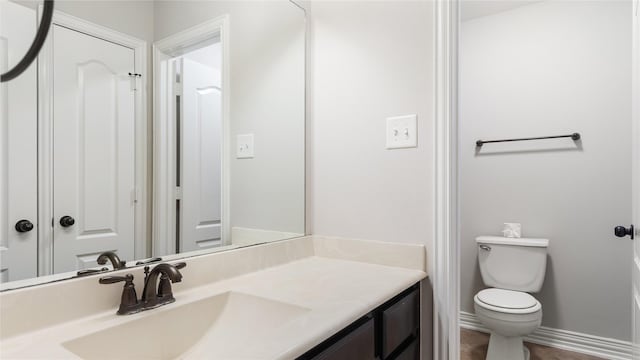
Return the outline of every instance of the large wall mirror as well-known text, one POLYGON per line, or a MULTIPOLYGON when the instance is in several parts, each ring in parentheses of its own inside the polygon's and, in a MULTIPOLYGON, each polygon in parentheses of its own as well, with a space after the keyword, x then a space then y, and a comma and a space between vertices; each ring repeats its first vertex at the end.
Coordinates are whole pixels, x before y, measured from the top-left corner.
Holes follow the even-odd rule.
MULTIPOLYGON (((123 265, 130 266, 301 236, 305 234, 305 11, 293 1, 73 1, 57 0, 51 30, 36 63, 17 79, 0 85, 0 286, 3 290, 55 280, 102 273, 123 265)), ((11 0, 0 2, 0 74, 21 59, 35 36, 42 2, 11 0)))

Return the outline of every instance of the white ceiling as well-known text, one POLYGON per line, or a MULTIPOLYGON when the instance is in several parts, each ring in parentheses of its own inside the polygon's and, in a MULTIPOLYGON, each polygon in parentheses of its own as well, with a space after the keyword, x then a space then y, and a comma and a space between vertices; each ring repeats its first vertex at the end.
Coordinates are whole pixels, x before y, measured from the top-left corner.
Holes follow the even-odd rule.
POLYGON ((462 0, 461 15, 462 22, 463 21, 490 15, 514 9, 519 7, 541 2, 543 1, 515 0, 496 0, 492 1, 484 0, 462 0))

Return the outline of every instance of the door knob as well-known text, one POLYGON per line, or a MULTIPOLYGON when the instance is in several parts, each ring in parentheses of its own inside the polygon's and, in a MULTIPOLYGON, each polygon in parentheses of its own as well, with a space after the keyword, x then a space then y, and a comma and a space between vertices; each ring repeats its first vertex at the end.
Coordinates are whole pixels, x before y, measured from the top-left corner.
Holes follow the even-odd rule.
POLYGON ((28 220, 22 219, 24 220, 20 220, 15 224, 15 228, 17 232, 23 233, 31 231, 34 227, 33 223, 32 223, 28 220))
POLYGON ((62 227, 69 227, 73 225, 74 225, 75 221, 73 217, 67 215, 62 217, 59 222, 62 227))
POLYGON ((614 230, 614 234, 618 237, 621 237, 630 236, 631 239, 634 239, 634 226, 632 225, 628 228, 623 227, 625 226, 616 226, 614 230))

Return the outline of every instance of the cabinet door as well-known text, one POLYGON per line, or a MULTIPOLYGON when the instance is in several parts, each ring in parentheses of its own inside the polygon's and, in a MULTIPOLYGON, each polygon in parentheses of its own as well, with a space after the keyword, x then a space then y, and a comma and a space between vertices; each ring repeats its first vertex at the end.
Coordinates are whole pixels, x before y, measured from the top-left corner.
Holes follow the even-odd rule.
POLYGON ((129 72, 134 73, 134 50, 54 24, 50 34, 53 44, 53 153, 54 273, 65 272, 93 266, 98 255, 105 251, 116 251, 121 259, 134 259, 135 185, 135 115, 134 90, 129 72), (60 220, 66 216, 74 218, 74 223, 61 224, 60 220))
POLYGON ((319 360, 371 360, 375 359, 375 339, 374 320, 370 319, 362 325, 351 332, 323 351, 312 359, 319 360))
MULTIPOLYGON (((37 85, 36 64, 34 63, 18 77, 9 82, 0 84, 0 282, 19 280, 37 276, 37 128, 37 85), (28 220, 34 227, 29 231, 18 231, 15 224, 22 220, 28 220)), ((35 36, 37 20, 35 10, 10 2, 0 0, 0 73, 4 73, 11 67, 15 66, 28 50, 35 36)))
POLYGON ((418 360, 420 355, 419 339, 418 338, 414 338, 412 342, 401 351, 393 360, 418 360))
POLYGON ((419 327, 419 290, 415 289, 389 307, 382 311, 382 355, 385 359, 395 351, 403 342, 416 333, 416 331, 419 327))

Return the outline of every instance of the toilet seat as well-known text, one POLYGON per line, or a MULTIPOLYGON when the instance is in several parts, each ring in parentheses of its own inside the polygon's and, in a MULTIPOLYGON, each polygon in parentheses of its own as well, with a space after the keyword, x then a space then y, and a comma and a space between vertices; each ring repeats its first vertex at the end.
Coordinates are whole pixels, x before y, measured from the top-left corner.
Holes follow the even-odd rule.
POLYGON ((539 301, 529 294, 524 292, 494 288, 490 288, 478 292, 474 298, 474 302, 480 307, 497 312, 509 314, 529 314, 541 310, 541 305, 539 301))

